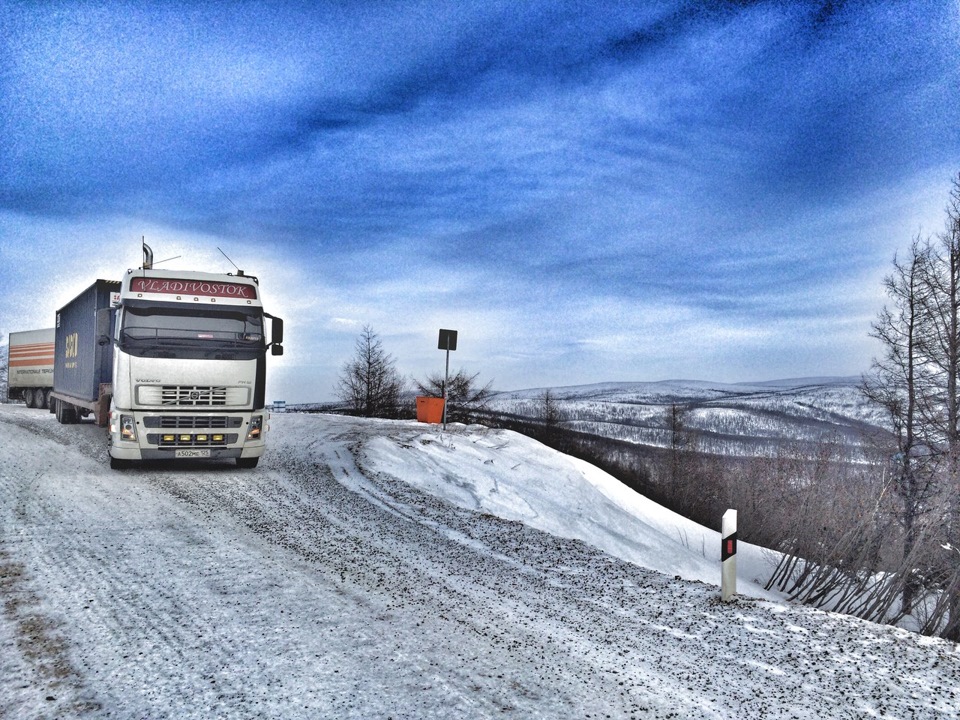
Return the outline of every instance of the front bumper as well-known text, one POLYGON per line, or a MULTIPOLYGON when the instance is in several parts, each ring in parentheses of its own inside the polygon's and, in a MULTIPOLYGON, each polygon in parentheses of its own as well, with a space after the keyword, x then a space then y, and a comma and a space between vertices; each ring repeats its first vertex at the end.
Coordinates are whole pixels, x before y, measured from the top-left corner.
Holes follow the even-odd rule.
POLYGON ((110 415, 110 457, 123 460, 250 458, 260 457, 265 449, 265 439, 268 429, 268 413, 261 411, 242 413, 160 413, 156 411, 122 411, 113 409, 110 415), (135 428, 136 437, 131 439, 130 424, 135 428))

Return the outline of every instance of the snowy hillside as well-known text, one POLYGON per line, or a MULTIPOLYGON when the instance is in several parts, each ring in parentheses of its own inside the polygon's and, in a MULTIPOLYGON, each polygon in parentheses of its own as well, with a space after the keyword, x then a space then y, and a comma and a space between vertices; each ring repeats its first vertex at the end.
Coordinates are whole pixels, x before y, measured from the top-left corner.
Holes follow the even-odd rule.
MULTIPOLYGON (((697 447, 706 452, 742 456, 769 454, 785 443, 816 441, 826 438, 854 447, 860 446, 866 436, 874 435, 886 425, 882 412, 865 401, 858 390, 859 378, 807 378, 763 383, 729 384, 694 381, 669 381, 649 383, 610 383, 549 389, 565 417, 564 426, 575 430, 654 447, 669 447, 671 439, 665 415, 672 405, 685 411, 684 423, 696 436, 697 447)), ((544 388, 497 394, 488 405, 496 412, 533 417, 544 388)))
POLYGON ((273 417, 270 451, 257 470, 241 471, 230 465, 154 466, 118 472, 107 469, 104 432, 88 424, 61 427, 47 412, 0 405, 0 584, 4 599, 0 633, 0 717, 532 718, 956 718, 960 655, 954 645, 768 598, 754 581, 766 570, 765 552, 742 544, 739 601, 728 605, 718 602, 718 536, 627 491, 608 476, 519 435, 477 426, 440 428, 409 422, 288 414, 273 417))

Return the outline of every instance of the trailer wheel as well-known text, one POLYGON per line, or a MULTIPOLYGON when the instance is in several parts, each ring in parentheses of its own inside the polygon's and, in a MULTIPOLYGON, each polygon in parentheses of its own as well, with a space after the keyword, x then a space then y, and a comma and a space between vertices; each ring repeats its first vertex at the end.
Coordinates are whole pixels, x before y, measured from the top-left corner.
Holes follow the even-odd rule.
POLYGON ((252 469, 258 466, 259 457, 254 457, 250 458, 236 458, 236 463, 239 468, 246 469, 252 469))
POLYGON ((68 403, 58 399, 57 404, 56 415, 57 419, 60 424, 76 424, 79 420, 76 407, 68 403))

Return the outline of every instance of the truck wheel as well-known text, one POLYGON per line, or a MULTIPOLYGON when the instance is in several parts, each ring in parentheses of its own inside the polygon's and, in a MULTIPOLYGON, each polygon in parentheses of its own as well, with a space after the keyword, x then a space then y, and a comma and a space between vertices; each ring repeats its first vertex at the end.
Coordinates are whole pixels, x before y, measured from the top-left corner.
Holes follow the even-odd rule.
POLYGON ((236 463, 239 468, 246 469, 252 469, 258 466, 259 457, 254 457, 250 458, 236 458, 236 463))
POLYGON ((29 408, 34 408, 34 394, 32 388, 25 388, 22 392, 23 399, 26 407, 29 408))
POLYGON ((56 416, 59 424, 75 424, 79 420, 75 406, 72 405, 61 400, 57 400, 57 407, 56 416))
POLYGON ((43 388, 37 388, 34 392, 34 407, 38 409, 45 409, 47 405, 47 394, 43 388))

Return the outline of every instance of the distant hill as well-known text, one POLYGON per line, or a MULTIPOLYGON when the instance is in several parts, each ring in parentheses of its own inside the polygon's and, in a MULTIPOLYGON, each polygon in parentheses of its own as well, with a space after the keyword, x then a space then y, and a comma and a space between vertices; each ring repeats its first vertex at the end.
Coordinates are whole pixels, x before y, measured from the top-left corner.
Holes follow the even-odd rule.
MULTIPOLYGON (((830 439, 854 449, 860 449, 869 439, 885 432, 886 422, 881 410, 864 399, 858 389, 860 377, 818 377, 747 383, 726 384, 706 381, 672 380, 657 382, 617 382, 549 389, 565 417, 563 425, 570 429, 653 447, 670 447, 672 433, 668 428, 667 416, 672 405, 684 412, 684 425, 702 451, 727 455, 750 456, 770 454, 785 443, 810 443, 830 439)), ((546 387, 495 394, 488 406, 494 412, 535 418, 538 402, 546 387)))

